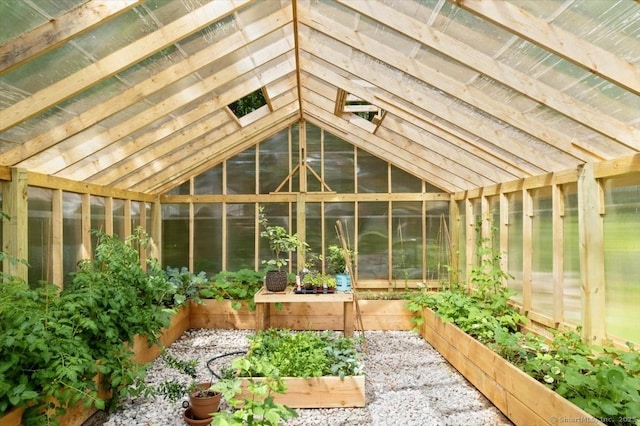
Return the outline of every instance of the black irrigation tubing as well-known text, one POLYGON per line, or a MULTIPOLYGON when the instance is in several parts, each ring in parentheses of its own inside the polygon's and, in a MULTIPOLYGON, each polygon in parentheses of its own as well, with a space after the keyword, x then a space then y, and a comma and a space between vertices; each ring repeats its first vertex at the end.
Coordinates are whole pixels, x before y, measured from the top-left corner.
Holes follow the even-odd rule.
POLYGON ((217 374, 216 373, 210 365, 210 363, 218 359, 233 355, 243 355, 247 353, 247 351, 233 351, 235 352, 231 352, 216 356, 208 360, 206 363, 207 368, 210 372, 216 379, 221 380, 221 376, 217 374))

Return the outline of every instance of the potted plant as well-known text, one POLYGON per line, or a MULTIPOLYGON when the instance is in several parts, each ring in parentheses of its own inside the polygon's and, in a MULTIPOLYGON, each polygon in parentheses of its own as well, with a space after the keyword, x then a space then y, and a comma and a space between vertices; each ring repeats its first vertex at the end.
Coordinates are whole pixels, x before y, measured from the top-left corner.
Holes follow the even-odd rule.
MULTIPOLYGON (((328 270, 334 273, 337 284, 336 288, 339 291, 351 291, 351 280, 349 274, 348 276, 346 257, 343 248, 336 245, 330 245, 328 248, 328 254, 326 258, 328 270)), ((354 253, 352 250, 347 250, 351 261, 353 261, 354 253)))
POLYGON ((300 247, 306 247, 306 244, 301 241, 296 234, 290 234, 284 227, 269 225, 268 221, 261 205, 259 212, 259 222, 263 228, 260 234, 261 237, 268 239, 270 248, 275 257, 267 260, 263 260, 262 264, 266 266, 267 272, 265 280, 265 284, 268 291, 277 292, 285 290, 288 282, 287 271, 282 268, 287 266, 289 261, 289 254, 300 247))
POLYGON ((164 351, 161 355, 163 362, 169 367, 173 368, 181 373, 189 379, 181 380, 175 378, 163 381, 155 387, 149 387, 146 393, 149 395, 161 395, 170 401, 175 402, 182 398, 187 393, 190 401, 182 404, 186 408, 183 416, 185 421, 190 424, 196 425, 201 424, 210 424, 212 415, 218 411, 221 398, 221 393, 212 389, 213 384, 212 381, 204 382, 198 382, 196 367, 199 361, 195 359, 185 361, 177 358, 164 351), (208 422, 201 423, 204 419, 208 422))

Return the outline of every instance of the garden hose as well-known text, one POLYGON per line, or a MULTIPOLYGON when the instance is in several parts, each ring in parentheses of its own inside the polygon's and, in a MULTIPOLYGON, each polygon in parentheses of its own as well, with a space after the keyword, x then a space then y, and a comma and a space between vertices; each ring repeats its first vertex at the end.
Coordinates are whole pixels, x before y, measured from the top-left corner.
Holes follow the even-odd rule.
POLYGON ((235 352, 231 352, 216 356, 208 360, 206 363, 207 368, 210 372, 216 379, 221 380, 221 376, 217 374, 216 374, 210 364, 212 362, 218 359, 233 355, 243 355, 247 353, 247 351, 233 351, 235 352))

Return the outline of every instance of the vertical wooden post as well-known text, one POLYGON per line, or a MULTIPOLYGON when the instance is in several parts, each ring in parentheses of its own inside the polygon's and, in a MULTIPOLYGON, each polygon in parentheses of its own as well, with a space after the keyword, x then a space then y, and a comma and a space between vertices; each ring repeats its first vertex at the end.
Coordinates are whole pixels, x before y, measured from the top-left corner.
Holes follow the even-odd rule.
MULTIPOLYGON (((3 232, 2 251, 20 260, 28 260, 28 209, 27 205, 28 193, 28 176, 25 169, 11 168, 11 181, 2 183, 3 197, 3 211, 10 216, 10 219, 2 219, 3 232)), ((6 257, 3 261, 3 271, 8 274, 21 278, 26 282, 28 281, 28 266, 20 262, 14 263, 6 257)))
POLYGON ((151 258, 156 258, 159 263, 162 264, 162 207, 158 196, 151 206, 151 228, 150 233, 152 240, 153 245, 152 246, 149 254, 151 258))
POLYGON ((104 199, 105 204, 104 207, 105 213, 104 211, 105 217, 105 229, 104 231, 106 235, 112 235, 114 231, 113 214, 113 199, 110 195, 104 199))
POLYGON ((552 268, 553 272, 553 320, 556 327, 563 322, 564 314, 564 232, 563 222, 564 212, 564 194, 560 185, 552 184, 552 230, 553 252, 553 264, 552 268))
POLYGON ((523 297, 523 309, 526 316, 531 311, 532 305, 532 259, 533 249, 532 245, 533 221, 533 199, 529 190, 523 188, 522 192, 523 212, 523 245, 522 262, 523 271, 522 275, 523 297))
POLYGON ((55 189, 52 194, 52 215, 51 219, 52 233, 52 242, 51 246, 52 254, 51 258, 52 264, 52 273, 51 282, 62 290, 64 278, 63 257, 64 246, 63 243, 63 191, 60 189, 55 189))
POLYGON ((132 235, 132 222, 131 215, 132 203, 131 199, 125 199, 123 204, 124 224, 124 237, 125 239, 132 235))
POLYGON ((604 230, 603 219, 601 215, 604 209, 602 194, 602 187, 595 177, 593 164, 589 163, 578 168, 578 202, 580 273, 582 308, 583 341, 593 344, 600 344, 605 337, 606 330, 605 323, 605 290, 604 257, 604 230))

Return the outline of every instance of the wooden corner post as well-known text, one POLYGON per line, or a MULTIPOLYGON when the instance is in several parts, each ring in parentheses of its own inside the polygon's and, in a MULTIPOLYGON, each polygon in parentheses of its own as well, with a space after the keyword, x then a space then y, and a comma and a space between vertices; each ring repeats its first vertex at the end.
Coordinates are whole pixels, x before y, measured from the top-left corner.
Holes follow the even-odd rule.
MULTIPOLYGON (((2 209, 10 218, 9 220, 3 219, 2 224, 3 230, 2 251, 19 260, 28 260, 28 175, 25 169, 11 168, 11 181, 2 183, 3 205, 2 209)), ((21 262, 13 262, 6 257, 3 261, 3 272, 16 276, 28 282, 28 269, 27 265, 21 262)))
POLYGON ((578 214, 581 298, 582 312, 583 339, 586 343, 600 344, 606 335, 605 316, 604 233, 604 228, 602 214, 604 209, 602 187, 595 177, 593 164, 588 163, 578 168, 578 214))

